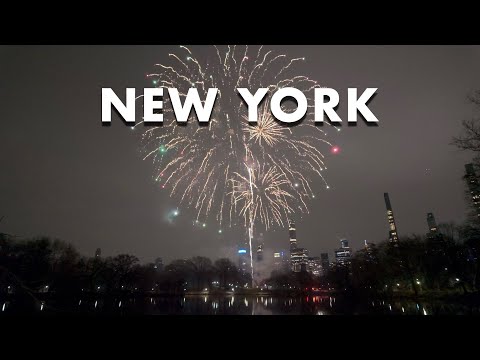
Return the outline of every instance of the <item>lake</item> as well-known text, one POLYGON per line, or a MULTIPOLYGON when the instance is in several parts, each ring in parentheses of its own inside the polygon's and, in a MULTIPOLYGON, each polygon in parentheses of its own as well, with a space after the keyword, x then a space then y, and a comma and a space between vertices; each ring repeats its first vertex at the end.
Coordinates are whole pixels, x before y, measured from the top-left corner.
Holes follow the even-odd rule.
POLYGON ((293 297, 259 296, 240 295, 236 296, 214 296, 189 295, 182 297, 167 296, 124 298, 107 297, 101 298, 85 298, 87 297, 35 300, 0 300, 0 316, 10 314, 82 314, 135 315, 166 315, 170 314, 181 315, 376 315, 476 315, 480 314, 479 306, 470 306, 439 301, 427 301, 415 302, 410 300, 400 301, 374 300, 355 303, 348 299, 330 296, 301 296, 293 297))

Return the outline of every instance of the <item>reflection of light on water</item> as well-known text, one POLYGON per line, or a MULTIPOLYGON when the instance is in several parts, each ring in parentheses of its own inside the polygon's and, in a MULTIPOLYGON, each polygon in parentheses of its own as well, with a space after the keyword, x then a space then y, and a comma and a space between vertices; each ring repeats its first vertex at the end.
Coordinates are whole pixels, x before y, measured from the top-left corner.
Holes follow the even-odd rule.
POLYGON ((98 301, 96 299, 94 307, 97 308, 98 301))
POLYGON ((40 307, 40 311, 43 311, 44 307, 44 302, 42 302, 40 307))
POLYGON ((389 307, 390 311, 392 311, 392 307, 389 303, 389 307))
POLYGON ((318 311, 316 315, 324 315, 323 311, 318 311))
POLYGON ((266 306, 268 305, 268 301, 266 298, 264 304, 266 306))
POLYGON ((2 312, 4 312, 6 307, 6 303, 4 303, 2 307, 2 312))
POLYGON ((248 307, 249 303, 247 299, 245 297, 244 302, 246 307, 248 307))
POLYGON ((122 301, 119 301, 119 303, 118 307, 121 307, 122 305, 122 301))
POLYGON ((82 300, 79 300, 78 306, 79 305, 80 306, 82 302, 82 300))
POLYGON ((373 308, 375 305, 373 300, 372 303, 373 308))
POLYGON ((233 295, 231 301, 232 306, 234 304, 234 300, 235 298, 233 295))
POLYGON ((207 296, 204 297, 204 302, 207 303, 207 296))
POLYGON ((402 312, 405 312, 405 310, 403 306, 402 307, 402 312))
POLYGON ((423 310, 424 315, 428 315, 425 308, 423 310))
POLYGON ((332 307, 332 298, 331 297, 329 298, 330 302, 330 307, 332 307))
POLYGON ((417 310, 419 310, 419 304, 416 304, 417 310))

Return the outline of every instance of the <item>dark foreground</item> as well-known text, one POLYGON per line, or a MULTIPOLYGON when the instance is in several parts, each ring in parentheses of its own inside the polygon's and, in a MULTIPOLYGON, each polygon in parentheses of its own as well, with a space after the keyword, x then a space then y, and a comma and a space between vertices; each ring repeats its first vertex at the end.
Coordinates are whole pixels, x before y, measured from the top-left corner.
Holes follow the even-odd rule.
POLYGON ((337 296, 266 296, 244 295, 187 295, 179 296, 125 297, 83 297, 31 299, 17 299, 13 298, 0 300, 0 316, 4 315, 43 314, 60 315, 77 314, 94 315, 166 315, 170 314, 181 315, 368 315, 372 314, 385 315, 480 315, 480 308, 478 304, 440 300, 373 300, 355 301, 337 296))

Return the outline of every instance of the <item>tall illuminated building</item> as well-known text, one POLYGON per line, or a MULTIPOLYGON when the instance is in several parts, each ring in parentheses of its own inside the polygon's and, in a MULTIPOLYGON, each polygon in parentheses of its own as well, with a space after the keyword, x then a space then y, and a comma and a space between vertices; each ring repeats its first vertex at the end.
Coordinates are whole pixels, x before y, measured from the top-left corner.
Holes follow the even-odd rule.
POLYGON ((263 233, 260 233, 258 238, 257 255, 257 262, 259 262, 263 261, 264 255, 263 256, 264 248, 264 240, 263 233))
POLYGON ((319 257, 309 257, 308 260, 308 264, 307 271, 310 273, 315 276, 320 276, 322 272, 321 258, 319 257))
POLYGON ((293 221, 289 221, 289 227, 290 249, 290 262, 292 271, 298 272, 302 271, 302 269, 306 271, 308 263, 308 250, 303 248, 299 248, 297 245, 297 239, 295 223, 293 221))
POLYGON ((297 272, 299 272, 303 270, 305 271, 307 270, 308 262, 308 250, 303 248, 296 248, 295 250, 291 251, 291 257, 290 255, 291 265, 292 271, 297 272))
POLYGON ((239 248, 237 251, 238 257, 238 267, 242 274, 246 274, 249 272, 250 268, 250 261, 248 247, 244 246, 239 248))
POLYGON ((350 264, 351 256, 351 250, 346 239, 342 239, 341 242, 341 248, 336 250, 335 251, 335 255, 336 263, 342 265, 348 265, 350 264))
POLYGON ((398 242, 397 228, 394 217, 393 211, 389 197, 388 193, 384 193, 384 197, 387 211, 387 217, 389 225, 389 238, 390 242, 394 243, 394 244, 398 242))
POLYGON ((466 173, 464 177, 467 183, 468 188, 470 192, 470 196, 475 213, 476 217, 480 217, 480 187, 478 179, 473 164, 466 164, 465 167, 466 173))
POLYGON ((296 230, 295 223, 291 221, 289 223, 290 247, 290 251, 297 249, 297 245, 296 230))
POLYGON ((288 271, 289 267, 289 261, 288 252, 281 250, 283 251, 275 252, 273 254, 273 260, 274 270, 279 271, 288 271))

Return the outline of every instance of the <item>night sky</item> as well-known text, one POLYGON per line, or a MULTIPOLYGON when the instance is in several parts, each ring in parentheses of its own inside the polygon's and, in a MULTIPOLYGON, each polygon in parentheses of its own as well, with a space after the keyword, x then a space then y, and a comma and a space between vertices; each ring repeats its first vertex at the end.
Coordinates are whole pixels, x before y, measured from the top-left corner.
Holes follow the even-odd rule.
MULTIPOLYGON (((93 255, 98 246, 106 256, 122 253, 134 254, 146 262, 160 256, 166 261, 200 255, 216 258, 231 254, 235 242, 245 237, 244 230, 226 231, 219 236, 216 223, 209 223, 204 230, 192 226, 192 212, 180 207, 181 213, 171 224, 167 214, 178 205, 152 181, 152 164, 141 159, 138 137, 115 116, 111 127, 101 125, 101 87, 112 87, 118 95, 124 93, 126 87, 136 87, 138 92, 150 85, 144 75, 154 69, 153 64, 167 61, 167 53, 177 50, 175 46, 0 46, 0 216, 6 216, 0 224, 0 231, 22 237, 46 235, 73 243, 83 255, 93 255)), ((388 232, 383 193, 389 192, 400 236, 427 232, 426 213, 433 212, 438 222, 460 222, 465 218, 466 206, 462 177, 465 163, 472 157, 449 145, 452 136, 459 134, 461 121, 473 115, 473 109, 466 99, 467 93, 480 87, 480 47, 452 46, 276 46, 272 48, 293 57, 307 57, 300 72, 340 92, 340 116, 346 120, 346 88, 378 87, 377 95, 369 106, 380 121, 379 127, 369 127, 363 122, 352 128, 344 127, 337 141, 342 153, 330 158, 326 175, 331 187, 329 191, 321 191, 310 207, 311 213, 296 219, 299 245, 309 248, 311 257, 337 248, 341 238, 347 238, 354 249, 359 249, 365 240, 377 242, 387 239, 388 232)), ((288 248, 288 229, 279 229, 265 234, 268 248, 288 248)), ((206 52, 206 47, 195 46, 191 49, 197 53, 206 52)))

